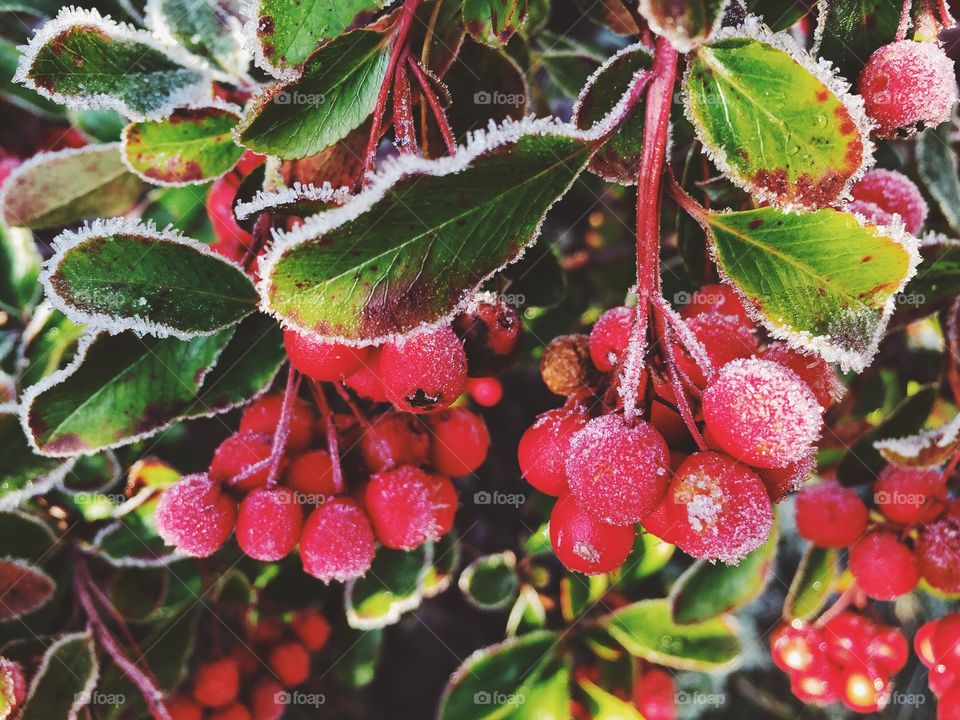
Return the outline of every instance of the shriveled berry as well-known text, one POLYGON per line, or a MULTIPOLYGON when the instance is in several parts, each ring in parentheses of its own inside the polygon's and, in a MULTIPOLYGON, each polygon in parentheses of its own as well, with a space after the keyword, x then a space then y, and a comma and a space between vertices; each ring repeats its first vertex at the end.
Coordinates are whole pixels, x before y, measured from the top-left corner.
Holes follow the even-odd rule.
MULTIPOLYGON (((693 334, 702 344, 715 370, 719 369, 734 360, 751 357, 757 352, 758 344, 751 326, 746 324, 738 317, 731 315, 725 315, 715 311, 696 314, 684 322, 693 334)), ((700 388, 708 382, 704 372, 691 355, 675 345, 674 353, 677 363, 691 381, 700 388)))
POLYGON ((236 536, 241 549, 250 557, 258 560, 270 562, 280 560, 292 551, 299 541, 302 529, 302 511, 292 492, 286 488, 258 488, 247 495, 241 503, 237 517, 236 536))
POLYGON ((270 667, 280 683, 289 688, 302 684, 309 677, 310 669, 310 657, 306 648, 298 642, 288 642, 279 645, 272 649, 268 658, 270 667))
POLYGON ((331 631, 330 624, 322 613, 314 609, 306 609, 295 613, 290 626, 300 642, 311 652, 318 652, 327 644, 331 631))
POLYGON ((762 359, 777 363, 788 368, 797 374, 808 386, 822 407, 826 410, 839 397, 842 391, 842 387, 832 366, 824 360, 818 356, 803 354, 789 347, 785 342, 774 342, 765 348, 759 355, 762 359))
MULTIPOLYGON (((263 433, 273 436, 280 422, 283 399, 282 394, 273 394, 260 397, 248 406, 242 414, 239 426, 239 430, 263 433)), ((288 452, 301 452, 308 448, 313 439, 314 432, 315 416, 309 404, 297 398, 293 404, 292 416, 287 445, 288 452)))
POLYGON ((820 433, 822 425, 822 409, 809 387, 792 370, 768 360, 750 359, 734 361, 724 366, 703 393, 702 408, 704 418, 714 440, 733 458, 758 467, 783 467, 800 460, 810 452, 820 433))
POLYGON ((590 358, 588 335, 573 334, 556 337, 546 347, 540 361, 540 371, 542 379, 549 390, 557 395, 566 396, 598 386, 600 375, 590 358))
POLYGON ((915 588, 920 576, 917 562, 913 552, 907 545, 901 542, 895 533, 884 530, 877 530, 869 533, 853 546, 849 554, 849 568, 861 590, 870 597, 879 600, 890 600, 907 593, 915 588))
POLYGON ((845 487, 834 481, 827 480, 804 487, 799 494, 796 501, 796 521, 799 534, 819 547, 847 548, 859 540, 866 530, 868 519, 868 511, 864 502, 855 490, 845 487))
POLYGON ((735 563, 767 540, 773 523, 772 507, 768 494, 760 478, 747 467, 719 453, 701 452, 689 456, 673 475, 666 493, 667 512, 670 523, 676 526, 676 544, 693 557, 735 563))
POLYGON ((326 582, 334 580, 342 582, 363 576, 371 566, 375 552, 374 535, 368 518, 353 500, 345 497, 337 497, 322 504, 313 511, 304 524, 300 545, 300 555, 305 572, 326 582))
POLYGON ((752 326, 752 321, 744 307, 742 299, 735 289, 728 285, 722 284, 708 284, 703 286, 690 295, 686 304, 680 308, 680 315, 685 319, 689 319, 699 314, 711 312, 717 312, 724 315, 731 315, 737 317, 744 326, 752 326))
POLYGON ((518 460, 522 475, 533 487, 549 495, 558 496, 568 491, 565 466, 567 453, 572 436, 586 424, 589 418, 578 408, 559 408, 542 413, 534 423, 522 434, 518 448, 518 460))
POLYGON ((916 550, 922 576, 932 587, 947 593, 955 593, 960 592, 960 553, 960 521, 955 515, 947 515, 927 525, 923 529, 917 541, 916 550))
POLYGON ((325 341, 316 336, 302 334, 287 329, 284 333, 284 342, 291 364, 298 370, 312 379, 320 381, 336 381, 357 371, 365 364, 370 351, 365 347, 354 347, 339 343, 325 341))
POLYGON ((485 461, 490 444, 490 436, 483 418, 465 408, 452 408, 430 416, 429 425, 432 431, 430 460, 433 467, 440 473, 450 476, 462 476, 473 472, 485 461))
POLYGON ((179 695, 165 702, 165 707, 172 720, 204 720, 204 715, 202 707, 192 699, 184 695, 179 695))
POLYGON ((196 557, 208 557, 218 550, 228 539, 233 530, 236 519, 236 507, 233 501, 221 492, 219 485, 203 474, 185 476, 164 491, 157 505, 155 516, 158 533, 168 545, 174 546, 182 553, 196 557))
POLYGON ((907 525, 932 522, 943 510, 947 494, 946 479, 941 471, 935 468, 904 468, 888 465, 879 474, 874 486, 875 502, 883 514, 891 521, 907 525))
POLYGON ((660 434, 648 423, 639 420, 630 426, 620 414, 610 414, 593 419, 571 437, 565 467, 571 494, 584 509, 606 523, 623 526, 636 524, 655 509, 663 497, 669 477, 669 449, 660 434))
POLYGON ((636 312, 634 308, 620 306, 606 310, 596 321, 589 336, 589 351, 592 362, 597 369, 603 372, 610 372, 623 358, 625 352, 629 345, 636 312))
POLYGON ((263 677, 255 682, 250 693, 250 707, 254 720, 279 720, 285 714, 286 706, 284 702, 284 689, 282 685, 269 677, 263 677))
POLYGON ((453 403, 463 392, 466 382, 466 355, 459 339, 450 327, 444 327, 387 344, 380 350, 379 371, 389 400, 401 411, 413 413, 426 413, 444 409, 453 403))
POLYGON ((863 178, 853 185, 850 192, 854 200, 873 204, 889 215, 898 215, 909 233, 916 235, 920 233, 925 222, 929 210, 926 202, 918 187, 905 175, 896 171, 881 169, 874 169, 865 174, 863 178))
POLYGON ((478 377, 476 378, 468 378, 467 385, 467 391, 474 402, 482 407, 494 407, 503 399, 503 386, 499 379, 492 377, 478 377))
POLYGON ((335 494, 336 490, 333 483, 333 473, 332 462, 327 452, 323 450, 312 450, 296 457, 289 463, 284 478, 285 485, 295 492, 314 497, 318 500, 320 496, 327 496, 335 494))
POLYGON ((466 311, 456 317, 452 325, 453 329, 463 341, 468 363, 468 374, 473 377, 479 377, 496 374, 507 368, 514 360, 522 348, 524 333, 523 324, 517 312, 496 295, 485 294, 466 311))
POLYGON ((380 354, 380 348, 371 348, 364 365, 344 379, 344 383, 362 397, 377 402, 388 402, 386 390, 380 376, 379 364, 380 354))
POLYGON ((397 465, 407 464, 417 466, 426 464, 430 457, 431 440, 429 431, 425 425, 416 418, 407 413, 387 412, 375 418, 361 436, 358 446, 366 469, 372 473, 397 465))
POLYGON ((569 494, 560 497, 555 504, 551 514, 549 528, 551 541, 555 554, 568 569, 590 575, 603 574, 614 570, 624 563, 632 548, 635 535, 633 527, 607 524, 582 509, 576 499, 569 494))
POLYGON ((199 665, 194 672, 194 683, 193 696, 197 702, 206 707, 215 708, 227 706, 236 700, 239 692, 240 680, 239 666, 233 658, 225 657, 219 659, 205 662, 199 665))
POLYGON ((248 708, 244 705, 240 703, 235 703, 227 707, 218 710, 210 714, 209 720, 253 720, 248 708))
POLYGON ((758 468, 757 473, 766 487, 772 502, 776 504, 787 498, 789 494, 802 489, 806 481, 814 471, 816 467, 816 452, 811 452, 799 461, 792 463, 784 468, 758 468))
POLYGON ((271 454, 272 437, 263 433, 247 431, 241 431, 230 436, 221 443, 216 450, 209 469, 209 477, 216 482, 221 482, 242 492, 246 492, 262 485, 267 481, 269 470, 268 466, 236 483, 233 479, 250 466, 268 459, 271 454))
POLYGON ((449 497, 439 497, 445 489, 440 478, 413 466, 404 465, 393 469, 374 474, 370 479, 364 492, 364 504, 377 538, 384 546, 395 549, 412 550, 426 542, 440 537, 440 528, 438 522, 438 511, 448 509, 449 497))

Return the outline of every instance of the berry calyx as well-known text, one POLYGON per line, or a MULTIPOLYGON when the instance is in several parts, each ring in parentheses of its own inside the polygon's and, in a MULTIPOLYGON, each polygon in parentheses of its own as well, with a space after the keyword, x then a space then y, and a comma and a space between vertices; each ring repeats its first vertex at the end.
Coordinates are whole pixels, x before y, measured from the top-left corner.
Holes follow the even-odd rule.
POLYGON ((518 448, 518 459, 522 476, 534 487, 547 495, 560 496, 568 491, 565 464, 571 437, 586 425, 588 417, 578 409, 558 408, 544 413, 522 434, 518 448))
POLYGON ((209 708, 217 708, 229 705, 235 701, 239 693, 240 681, 239 666, 233 658, 226 657, 206 662, 198 666, 194 672, 193 698, 202 705, 209 708))
POLYGON ((749 327, 754 324, 744 308, 742 299, 735 289, 728 285, 718 283, 704 285, 689 296, 688 301, 678 310, 682 318, 689 319, 699 314, 711 312, 717 312, 723 315, 731 315, 737 317, 742 324, 749 327))
POLYGON ((411 413, 428 413, 446 408, 460 396, 465 388, 467 359, 462 344, 451 328, 444 327, 386 344, 380 351, 379 372, 389 400, 400 410, 411 413))
POLYGON ((359 370, 365 363, 369 354, 369 349, 364 347, 354 347, 339 343, 325 341, 316 336, 301 334, 292 330, 285 330, 284 335, 284 343, 292 366, 313 380, 334 382, 359 370))
MULTIPOLYGON (((239 425, 239 430, 266 434, 272 437, 280 422, 283 399, 282 394, 270 394, 258 398, 244 410, 239 425)), ((315 416, 310 406, 300 399, 295 399, 293 406, 290 429, 287 441, 287 451, 296 453, 306 450, 312 442, 314 434, 315 416)))
POLYGON ((377 538, 384 546, 392 549, 413 550, 428 541, 441 537, 441 525, 446 525, 450 499, 446 484, 449 480, 428 473, 417 467, 405 465, 394 469, 374 474, 368 482, 364 492, 364 504, 377 538), (438 517, 443 511, 443 523, 438 517))
MULTIPOLYGON (((929 208, 919 188, 906 176, 896 171, 881 169, 873 169, 865 174, 863 178, 852 186, 850 193, 856 202, 877 208, 885 215, 890 216, 895 215, 899 216, 908 232, 916 236, 920 233, 926 220, 929 208)), ((861 213, 883 224, 878 218, 873 218, 867 213, 861 213)))
POLYGON ((196 557, 208 557, 218 550, 228 539, 233 530, 236 519, 236 506, 232 500, 221 492, 220 486, 203 473, 182 478, 164 491, 157 505, 155 516, 158 533, 168 545, 174 546, 182 553, 196 557))
POLYGON ((307 573, 325 582, 336 581, 343 582, 363 576, 371 566, 375 552, 373 531, 366 515, 351 498, 337 497, 323 503, 312 512, 304 524, 300 545, 301 562, 307 573))
POLYGON ((472 377, 480 377, 497 374, 507 368, 520 352, 523 344, 524 331, 523 324, 517 312, 500 298, 490 294, 484 294, 466 311, 458 315, 452 323, 452 328, 461 339, 466 353, 468 365, 468 374, 472 377))
POLYGON ((798 495, 796 502, 796 521, 799 534, 817 546, 832 548, 846 548, 858 541, 866 530, 868 519, 867 507, 857 492, 834 481, 823 481, 818 483, 804 487, 798 495))
POLYGON ((788 368, 798 375, 808 386, 824 410, 828 409, 839 396, 842 389, 833 367, 819 356, 807 355, 791 348, 784 342, 774 342, 765 348, 759 355, 762 359, 774 362, 788 368))
POLYGON ((555 504, 550 517, 549 529, 552 546, 555 554, 568 569, 590 575, 602 574, 613 571, 623 563, 632 549, 635 535, 634 527, 609 525, 583 510, 573 496, 568 494, 560 497, 555 504))
POLYGON ((261 470, 235 483, 233 479, 250 466, 270 458, 272 438, 265 433, 242 431, 232 435, 224 440, 215 451, 209 470, 209 477, 216 482, 221 482, 242 492, 247 492, 266 483, 269 473, 269 468, 265 467, 261 470))
POLYGON ((625 351, 629 344, 636 312, 634 308, 624 307, 614 307, 602 313, 593 326, 589 338, 589 353, 594 366, 602 372, 610 372, 622 359, 625 351))
POLYGON ((849 554, 849 568, 861 590, 870 597, 879 600, 891 600, 909 592, 915 588, 920 576, 917 562, 913 552, 907 545, 901 542, 895 533, 884 530, 877 530, 869 533, 853 546, 849 554))
POLYGON ((309 677, 310 669, 310 656, 306 648, 298 642, 287 642, 277 646, 270 652, 268 660, 271 669, 281 684, 289 688, 302 684, 309 677))
POLYGON ((888 465, 880 472, 874 485, 874 495, 877 506, 890 521, 906 525, 917 523, 930 523, 940 515, 944 508, 947 495, 946 479, 938 468, 904 468, 888 465))
POLYGON ((329 496, 335 494, 336 490, 334 486, 332 462, 327 452, 323 450, 312 450, 296 457, 289 463, 284 478, 285 485, 297 493, 310 496, 329 496))
POLYGON ((430 460, 433 467, 444 475, 457 477, 472 473, 485 461, 490 444, 490 436, 483 418, 464 408, 452 408, 430 416, 429 425, 432 431, 430 460))
POLYGON ((317 652, 323 649, 329 638, 331 631, 331 627, 325 616, 317 610, 311 609, 306 609, 295 614, 291 623, 291 628, 298 639, 309 652, 317 652))
POLYGON ((398 465, 411 465, 418 466, 426 464, 430 458, 431 444, 430 434, 426 426, 418 419, 407 413, 387 412, 374 419, 359 439, 359 449, 366 469, 373 473, 398 465))
POLYGON ((236 535, 239 546, 249 557, 266 562, 278 561, 290 553, 299 542, 302 528, 302 511, 292 492, 285 488, 259 488, 249 493, 240 504, 236 526, 236 535))
POLYGON ((960 554, 960 521, 952 513, 924 526, 917 541, 916 551, 922 576, 932 587, 947 593, 960 593, 960 563, 956 562, 960 554))

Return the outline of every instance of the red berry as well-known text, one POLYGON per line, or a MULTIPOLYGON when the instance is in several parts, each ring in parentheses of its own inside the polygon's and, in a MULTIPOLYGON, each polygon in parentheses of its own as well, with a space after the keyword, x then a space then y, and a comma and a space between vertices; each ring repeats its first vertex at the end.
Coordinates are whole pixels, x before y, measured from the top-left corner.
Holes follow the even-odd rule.
POLYGON ((824 481, 804 487, 796 499, 796 521, 799 534, 816 545, 822 547, 844 548, 852 545, 859 540, 866 530, 868 519, 867 507, 857 492, 834 481, 824 481))
POLYGON ((880 47, 869 58, 859 78, 858 91, 863 98, 867 114, 876 124, 875 132, 878 137, 885 138, 907 137, 925 126, 936 126, 949 119, 953 105, 958 98, 953 62, 935 42, 919 42, 903 40, 880 47))
POLYGON ((523 434, 518 445, 518 459, 522 476, 534 487, 547 495, 558 496, 568 491, 565 466, 567 453, 572 436, 587 424, 588 418, 580 409, 558 408, 541 414, 534 423, 523 434))
POLYGON ((284 701, 284 687, 271 678, 263 677, 255 682, 250 694, 250 703, 253 720, 279 720, 284 714, 286 707, 284 701))
POLYGON ((319 652, 326 644, 331 632, 330 624, 322 613, 313 609, 306 609, 295 614, 291 624, 292 629, 302 644, 311 652, 319 652))
POLYGON ((960 521, 951 514, 928 524, 922 531, 915 546, 922 576, 932 587, 947 593, 960 593, 960 563, 957 559, 960 555, 960 521))
POLYGON ((934 638, 939 631, 938 626, 939 620, 935 619, 925 623, 919 628, 914 636, 913 643, 914 650, 921 662, 928 668, 930 668, 937 664, 937 657, 933 647, 934 638))
POLYGON ((284 333, 284 342, 291 363, 296 369, 314 380, 334 382, 357 371, 364 365, 369 354, 369 349, 365 347, 355 347, 333 342, 326 342, 319 337, 300 333, 287 329, 284 333))
POLYGON ((298 456, 291 461, 286 471, 284 482, 292 491, 310 496, 329 496, 335 494, 336 490, 333 483, 333 471, 331 459, 326 451, 320 450, 313 450, 298 456))
POLYGON ((955 687, 960 687, 960 676, 953 670, 942 664, 937 663, 930 668, 928 674, 928 683, 931 690, 934 694, 940 697, 955 687))
POLYGON ((734 563, 767 541, 773 521, 772 508, 767 491, 758 476, 748 468, 721 454, 710 452, 701 452, 689 456, 678 469, 671 480, 665 496, 669 521, 676 526, 677 545, 694 557, 734 563))
POLYGON ((842 681, 842 691, 840 698, 843 705, 849 709, 861 713, 869 713, 876 712, 886 704, 888 697, 889 684, 879 676, 876 671, 860 663, 854 663, 845 668, 842 681))
POLYGON ((473 400, 482 407, 494 407, 502 400, 503 394, 503 387, 501 382, 495 377, 481 377, 477 378, 468 378, 467 385, 467 391, 473 400))
POLYGON ((240 703, 235 703, 227 707, 216 711, 210 714, 209 720, 253 720, 250 712, 246 706, 240 703))
POLYGON ((610 372, 622 359, 630 341, 634 320, 636 314, 635 309, 627 307, 615 307, 604 312, 596 321, 591 331, 589 339, 589 353, 594 366, 602 372, 610 372))
POLYGON ((174 546, 182 553, 196 557, 208 557, 218 550, 228 539, 233 530, 236 519, 236 507, 233 501, 220 491, 220 487, 203 474, 185 476, 164 491, 157 505, 155 514, 157 531, 167 544, 174 546))
POLYGON ((822 427, 822 409, 808 386, 790 369, 765 359, 736 360, 724 366, 703 393, 702 408, 704 418, 714 440, 735 459, 759 467, 783 467, 800 460, 811 451, 822 427))
POLYGON ((791 675, 791 689, 798 699, 805 703, 821 706, 829 705, 838 699, 842 680, 841 673, 838 667, 828 661, 821 661, 809 670, 799 672, 791 675))
POLYGON ((955 683, 954 685, 943 691, 939 698, 937 708, 936 720, 960 720, 960 683, 955 683))
POLYGON ((897 674, 906 664, 909 654, 908 644, 906 638, 900 629, 886 626, 877 626, 874 635, 867 647, 867 655, 879 668, 886 676, 891 677, 897 674))
POLYGON ((299 541, 302 529, 302 511, 292 492, 285 488, 260 488, 248 494, 241 503, 237 517, 236 532, 237 540, 240 547, 249 557, 262 561, 273 562, 281 559, 291 552, 299 541))
POLYGON ((816 452, 811 452, 807 456, 796 462, 790 464, 784 468, 757 468, 757 473, 766 487, 772 502, 776 504, 784 500, 791 493, 802 489, 806 481, 816 468, 816 452))
POLYGON ((437 513, 449 511, 449 498, 442 478, 432 475, 416 467, 406 465, 374 474, 369 480, 364 493, 364 504, 378 540, 387 548, 410 550, 441 536, 437 513))
POLYGON ((273 648, 269 655, 269 666, 281 684, 287 687, 294 687, 301 684, 309 677, 310 669, 310 657, 306 648, 298 642, 287 642, 273 648))
POLYGON ((438 537, 444 536, 453 528, 455 517, 459 504, 459 499, 456 488, 450 479, 444 476, 433 475, 434 485, 434 501, 436 513, 435 518, 435 532, 438 537))
POLYGON ((433 434, 431 441, 431 464, 440 473, 450 476, 462 476, 473 472, 485 461, 490 444, 490 436, 483 418, 464 408, 452 408, 430 416, 429 425, 433 434))
POLYGON ((372 473, 403 464, 418 466, 426 464, 430 457, 430 434, 426 426, 418 419, 407 413, 387 412, 373 420, 369 428, 360 436, 359 447, 365 466, 372 473))
MULTIPOLYGON (((240 420, 239 430, 264 433, 272 437, 278 427, 281 415, 283 396, 279 394, 261 396, 245 409, 240 420)), ((315 420, 314 413, 308 404, 297 398, 293 404, 291 424, 287 444, 287 451, 295 453, 304 451, 312 443, 315 420)))
POLYGON ((226 657, 220 659, 206 662, 198 666, 194 673, 194 684, 193 695, 195 700, 205 707, 216 708, 227 706, 235 701, 239 693, 240 679, 239 667, 234 659, 226 657))
POLYGON ((870 171, 850 189, 851 194, 855 201, 867 203, 879 208, 885 215, 899 215, 908 233, 916 235, 921 231, 928 213, 928 206, 919 189, 908 177, 899 172, 881 169, 875 169, 870 171))
POLYGON ((935 627, 936 632, 932 638, 932 648, 936 664, 942 664, 954 672, 960 672, 960 613, 954 612, 939 619, 935 627))
POLYGON ((426 413, 446 408, 456 400, 464 390, 466 382, 466 355, 459 339, 450 327, 443 327, 438 329, 386 344, 380 352, 379 371, 389 400, 400 410, 413 413, 426 413))
POLYGON ((854 662, 861 662, 868 658, 868 645, 874 634, 874 625, 869 619, 862 615, 848 611, 843 611, 829 619, 821 628, 821 636, 824 642, 824 650, 832 660, 846 666, 854 662))
POLYGON ((166 702, 165 707, 172 720, 203 720, 204 716, 202 707, 187 696, 179 695, 166 702))
POLYGON ((879 600, 892 600, 914 589, 919 579, 918 565, 913 552, 907 545, 901 542, 895 533, 883 530, 877 530, 869 533, 852 547, 849 554, 849 568, 861 590, 870 597, 879 600))
POLYGON ((344 379, 344 383, 362 397, 377 402, 384 402, 388 400, 386 390, 380 377, 379 360, 381 352, 379 348, 371 348, 365 364, 353 373, 344 379))
POLYGON ((775 665, 788 674, 810 671, 822 662, 826 645, 818 629, 804 624, 798 624, 797 626, 783 625, 771 635, 771 656, 775 665))
MULTIPOLYGON (((753 356, 758 351, 758 343, 751 326, 743 323, 738 317, 713 311, 698 314, 683 322, 702 344, 715 370, 719 369, 732 361, 753 356)), ((693 357, 675 345, 674 356, 679 366, 695 385, 702 388, 708 380, 702 370, 693 357)))
POLYGON ((703 286, 692 294, 687 303, 679 310, 680 314, 685 320, 697 315, 714 311, 724 315, 736 316, 744 326, 752 326, 752 321, 744 307, 742 299, 735 289, 728 285, 722 284, 709 284, 703 286))
POLYGON ((568 569, 590 575, 603 574, 614 570, 623 564, 633 547, 635 532, 632 527, 609 525, 583 510, 573 496, 568 494, 557 499, 551 514, 549 528, 551 541, 555 554, 568 569))
POLYGON ((665 498, 655 509, 655 510, 644 518, 640 523, 643 529, 647 532, 666 543, 675 545, 679 539, 678 526, 675 525, 669 516, 669 508, 665 498))
POLYGON ((252 629, 251 633, 251 637, 253 641, 259 644, 273 644, 279 641, 284 634, 286 626, 282 619, 276 616, 269 616, 261 615, 252 629))
POLYGON ((247 492, 264 484, 268 480, 269 468, 265 467, 261 470, 238 482, 233 482, 233 478, 249 467, 270 457, 272 438, 264 433, 246 431, 233 434, 223 441, 216 450, 209 469, 209 477, 216 482, 221 482, 242 492, 247 492))
POLYGON ((822 407, 826 410, 840 395, 842 388, 831 365, 818 356, 808 355, 799 352, 789 347, 786 343, 774 342, 764 349, 759 355, 762 359, 777 363, 788 368, 797 374, 808 386, 822 407))
POLYGON ((874 486, 874 495, 877 506, 889 520, 901 524, 930 523, 942 512, 947 495, 946 479, 940 470, 935 468, 904 468, 888 465, 880 472, 874 486))
POLYGON ((676 720, 677 716, 676 699, 676 685, 671 675, 667 672, 655 668, 639 674, 634 683, 632 696, 633 702, 645 720, 676 720))
POLYGON ((462 339, 467 359, 469 376, 478 377, 495 374, 507 368, 519 353, 523 345, 524 331, 523 324, 517 312, 501 299, 491 294, 484 294, 471 308, 457 316, 452 323, 453 330, 462 339))
POLYGON ((309 574, 326 582, 333 580, 343 582, 363 576, 370 567, 375 553, 374 536, 368 518, 352 499, 339 497, 327 501, 315 509, 305 522, 300 544, 300 554, 304 569, 309 574))
POLYGON ((211 246, 214 251, 237 262, 242 261, 253 244, 253 236, 239 225, 233 210, 239 184, 238 180, 228 175, 215 181, 211 186, 205 202, 206 210, 217 239, 211 246))

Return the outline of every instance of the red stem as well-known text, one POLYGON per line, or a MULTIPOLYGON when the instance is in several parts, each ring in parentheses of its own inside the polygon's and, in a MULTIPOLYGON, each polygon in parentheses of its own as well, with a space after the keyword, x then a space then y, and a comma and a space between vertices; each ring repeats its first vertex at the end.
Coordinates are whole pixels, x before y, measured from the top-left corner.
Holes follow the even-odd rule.
POLYGON ((456 144, 453 133, 445 113, 436 95, 430 86, 430 82, 417 60, 408 54, 407 61, 421 89, 423 95, 437 123, 448 152, 452 156, 456 151, 456 144))
POLYGON ((419 148, 415 128, 412 106, 412 95, 409 75, 407 74, 405 60, 410 57, 408 50, 404 49, 402 59, 398 64, 394 76, 393 107, 393 121, 397 145, 400 152, 406 154, 419 154, 419 148))
POLYGON ((910 23, 913 0, 903 0, 901 14, 895 39, 897 41, 901 41, 905 39, 910 23))
POLYGON ((311 380, 309 386, 324 422, 327 444, 327 450, 330 457, 332 469, 332 478, 335 494, 339 495, 344 492, 345 486, 342 469, 335 420, 321 384, 311 380))

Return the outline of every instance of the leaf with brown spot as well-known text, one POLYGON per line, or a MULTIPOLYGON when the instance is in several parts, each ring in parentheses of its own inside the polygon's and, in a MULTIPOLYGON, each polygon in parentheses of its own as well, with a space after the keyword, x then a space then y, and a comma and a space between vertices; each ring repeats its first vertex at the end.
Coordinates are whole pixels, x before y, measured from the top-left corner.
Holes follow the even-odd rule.
POLYGON ((54 582, 44 571, 33 565, 21 560, 7 558, 0 560, 0 613, 0 622, 7 622, 20 618, 41 608, 50 600, 56 587, 54 582))

